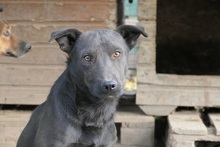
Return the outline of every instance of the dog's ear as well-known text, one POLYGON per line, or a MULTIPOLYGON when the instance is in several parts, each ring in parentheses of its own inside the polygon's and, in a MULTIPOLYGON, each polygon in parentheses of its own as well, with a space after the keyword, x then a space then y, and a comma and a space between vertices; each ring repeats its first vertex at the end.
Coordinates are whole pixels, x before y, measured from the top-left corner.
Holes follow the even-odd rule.
POLYGON ((50 43, 54 38, 59 45, 61 50, 67 53, 68 54, 70 54, 73 48, 76 41, 79 37, 81 33, 81 32, 76 29, 63 29, 65 30, 60 30, 52 32, 49 41, 50 43))
POLYGON ((142 34, 144 37, 148 37, 148 36, 143 27, 141 26, 126 25, 123 25, 119 26, 117 29, 116 27, 116 31, 120 33, 125 40, 129 48, 131 49, 136 45, 138 37, 142 34))

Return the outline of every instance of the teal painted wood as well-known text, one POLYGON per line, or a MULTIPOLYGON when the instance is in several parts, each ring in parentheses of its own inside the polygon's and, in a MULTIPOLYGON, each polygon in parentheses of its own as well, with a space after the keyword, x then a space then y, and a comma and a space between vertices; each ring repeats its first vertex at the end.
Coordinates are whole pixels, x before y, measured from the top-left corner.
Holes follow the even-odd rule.
POLYGON ((137 10, 138 0, 133 0, 132 4, 131 2, 130 4, 128 0, 125 0, 125 16, 129 17, 130 18, 137 18, 137 10))

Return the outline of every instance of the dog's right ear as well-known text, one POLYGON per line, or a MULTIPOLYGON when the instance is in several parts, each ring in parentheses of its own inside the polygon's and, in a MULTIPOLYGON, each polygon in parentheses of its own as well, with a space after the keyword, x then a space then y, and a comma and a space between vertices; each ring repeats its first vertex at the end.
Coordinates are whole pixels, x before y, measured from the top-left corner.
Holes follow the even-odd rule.
POLYGON ((76 41, 79 37, 81 33, 81 32, 76 29, 63 29, 65 30, 60 30, 52 32, 49 41, 50 43, 54 38, 59 45, 61 50, 67 53, 68 54, 70 54, 71 53, 76 41))

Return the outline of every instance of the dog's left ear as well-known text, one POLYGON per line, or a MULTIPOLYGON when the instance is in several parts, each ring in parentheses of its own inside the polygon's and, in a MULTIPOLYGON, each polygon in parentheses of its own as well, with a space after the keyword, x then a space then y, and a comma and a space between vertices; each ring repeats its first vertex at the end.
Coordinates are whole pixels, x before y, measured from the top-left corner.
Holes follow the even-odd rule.
POLYGON ((131 49, 136 45, 137 41, 137 40, 141 34, 145 37, 149 37, 148 36, 143 27, 141 26, 126 25, 123 25, 119 26, 117 29, 116 27, 116 31, 120 33, 125 40, 129 48, 131 49))
POLYGON ((67 53, 68 54, 70 54, 71 53, 76 41, 79 37, 81 33, 81 32, 76 29, 63 29, 65 30, 60 30, 52 32, 49 41, 50 43, 54 38, 59 45, 61 50, 67 53))

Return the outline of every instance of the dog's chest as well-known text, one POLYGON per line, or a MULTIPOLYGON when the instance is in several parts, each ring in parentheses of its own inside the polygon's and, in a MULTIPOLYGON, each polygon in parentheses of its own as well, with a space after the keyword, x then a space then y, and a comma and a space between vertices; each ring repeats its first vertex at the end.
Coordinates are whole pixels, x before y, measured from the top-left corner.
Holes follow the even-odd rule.
POLYGON ((102 144, 105 132, 106 132, 106 128, 99 128, 91 126, 88 127, 84 126, 80 126, 76 128, 77 127, 68 126, 66 129, 65 139, 64 139, 66 143, 66 147, 67 145, 68 147, 72 144, 73 145, 78 144, 87 145, 92 145, 97 144, 95 145, 102 144))
POLYGON ((82 131, 79 141, 87 144, 100 144, 102 142, 103 134, 105 133, 106 127, 102 128, 100 128, 92 126, 83 126, 82 129, 82 131))
POLYGON ((107 126, 110 121, 113 120, 114 115, 116 108, 117 102, 112 102, 110 103, 101 103, 97 104, 89 105, 82 107, 80 107, 77 111, 78 114, 77 115, 79 119, 79 120, 82 124, 83 125, 88 127, 83 129, 86 131, 99 130, 96 128, 100 128, 106 125, 107 126))

